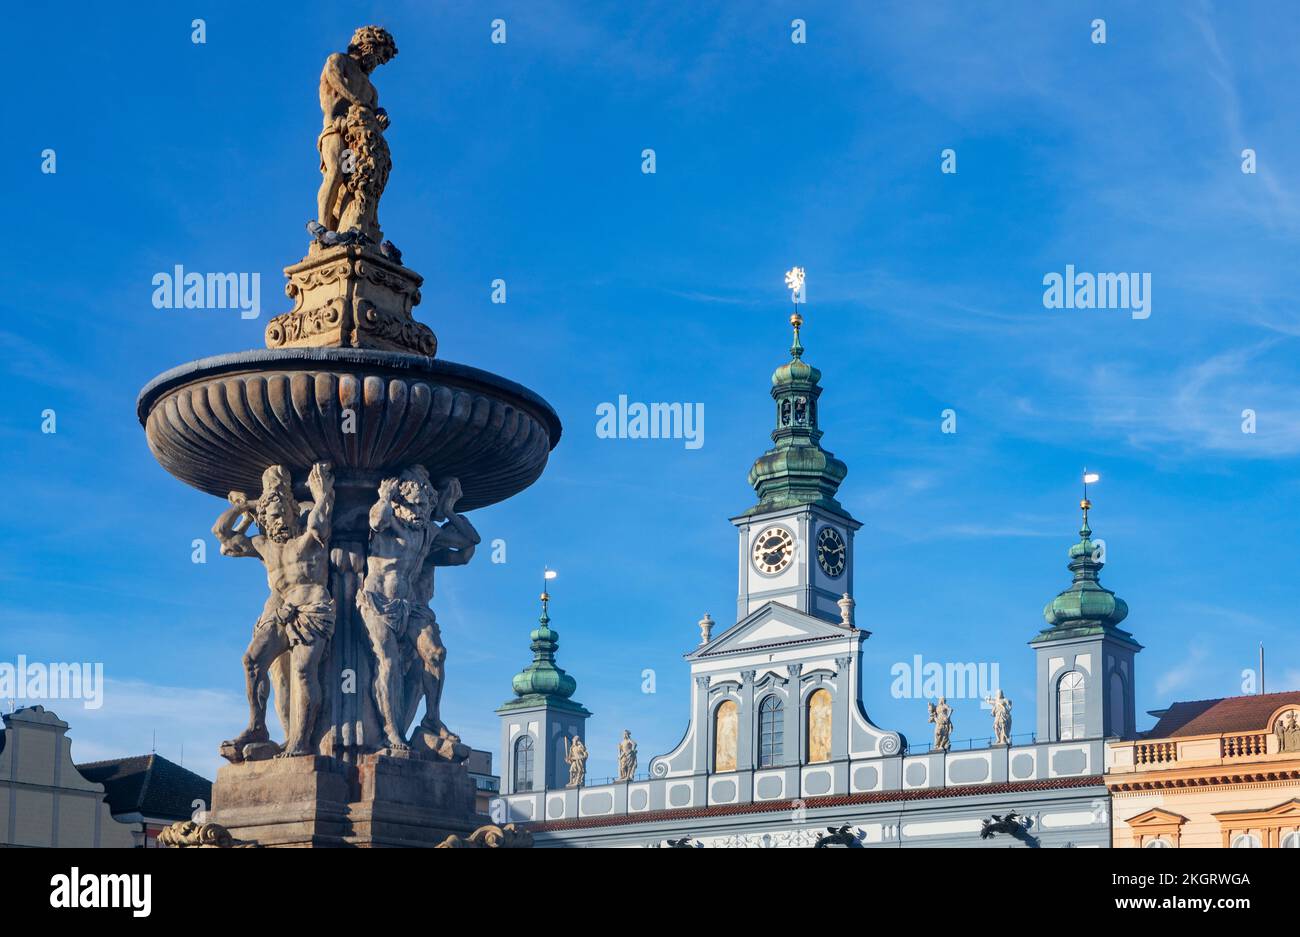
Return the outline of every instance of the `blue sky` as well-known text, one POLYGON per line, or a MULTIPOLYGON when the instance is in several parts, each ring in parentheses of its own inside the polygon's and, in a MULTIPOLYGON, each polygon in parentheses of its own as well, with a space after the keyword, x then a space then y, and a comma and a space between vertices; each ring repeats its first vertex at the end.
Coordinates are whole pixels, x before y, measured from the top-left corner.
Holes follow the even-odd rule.
MULTIPOLYGON (((1131 604, 1127 626, 1147 648, 1138 658, 1138 708, 1236 693, 1264 641, 1270 690, 1300 686, 1294 622, 1300 446, 1294 261, 1300 227, 1299 17, 1283 4, 1127 3, 624 4, 492 4, 317 4, 297 15, 274 5, 16 7, 8 28, 40 51, 14 68, 10 139, 1 158, 15 220, 5 246, 0 365, 10 394, 0 422, 7 509, 0 520, 0 659, 103 661, 109 682, 102 710, 58 702, 81 760, 157 750, 211 775, 244 716, 239 658, 266 591, 257 563, 191 555, 223 504, 172 479, 152 459, 133 411, 138 388, 160 371, 204 355, 260 347, 267 317, 288 309, 280 268, 302 257, 316 192, 319 66, 363 22, 389 27, 401 54, 376 74, 395 166, 381 210, 385 231, 427 281, 417 315, 439 334, 439 356, 495 371, 539 391, 561 414, 565 435, 536 486, 472 518, 486 539, 505 538, 508 563, 480 560, 440 576, 436 607, 450 651, 446 720, 474 745, 493 749, 510 678, 526 661, 542 565, 559 569, 552 608, 561 657, 591 711, 592 776, 613 774, 615 742, 626 726, 640 740, 643 762, 677 742, 689 716, 686 664, 701 613, 734 621, 736 544, 728 518, 753 503, 745 472, 769 443, 769 376, 789 345, 784 269, 808 269, 807 358, 823 370, 823 442, 851 467, 840 500, 860 519, 856 572, 859 624, 874 632, 865 649, 863 701, 875 722, 923 738, 923 702, 890 698, 890 666, 912 660, 995 662, 1028 731, 1033 636, 1044 604, 1067 584, 1082 466, 1102 472, 1092 519, 1110 554, 1103 581, 1131 604), (153 309, 151 277, 179 263, 190 269, 261 272, 263 313, 153 309), (704 404, 706 443, 597 439, 595 407, 619 397, 704 404), (1066 268, 1150 272, 1153 313, 1044 309, 1042 278, 1066 268), (192 16, 206 16, 207 44, 190 42, 192 16), (507 44, 489 43, 491 18, 507 20, 507 44), (508 303, 490 303, 490 281, 507 280, 508 303), (790 42, 792 18, 807 20, 807 44, 790 42), (940 173, 942 149, 957 151, 957 174, 940 173), (939 432, 944 408, 958 413, 958 433, 939 432), (1089 41, 1095 17, 1107 20, 1107 44, 1089 41), (57 151, 57 174, 40 173, 43 149, 57 151), (640 172, 644 147, 656 149, 657 173, 640 172), (39 431, 44 409, 57 411, 57 434, 39 431), (1244 408, 1258 412, 1257 433, 1240 432, 1244 408), (1241 173, 1245 147, 1257 150, 1258 172, 1241 173), (643 669, 656 671, 656 693, 642 693, 643 669)), ((986 714, 959 703, 955 738, 987 733, 986 714)))

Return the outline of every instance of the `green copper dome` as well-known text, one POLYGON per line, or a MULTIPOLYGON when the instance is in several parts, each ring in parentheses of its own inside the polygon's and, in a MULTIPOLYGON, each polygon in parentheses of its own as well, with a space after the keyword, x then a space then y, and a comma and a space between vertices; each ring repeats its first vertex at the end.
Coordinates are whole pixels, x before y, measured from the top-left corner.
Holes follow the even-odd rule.
POLYGON ((547 705, 586 713, 585 708, 570 699, 576 690, 576 680, 555 663, 559 633, 551 628, 548 612, 549 595, 542 593, 542 610, 538 627, 530 632, 533 661, 512 679, 512 688, 516 698, 505 703, 497 712, 508 709, 547 705))
POLYGON ((1044 607, 1044 617, 1050 627, 1040 634, 1038 638, 1071 637, 1092 633, 1110 633, 1128 637, 1127 633, 1117 629, 1118 624, 1126 618, 1129 610, 1126 602, 1100 584, 1099 574, 1104 565, 1101 545, 1091 539, 1092 532, 1088 524, 1087 513, 1090 504, 1085 501, 1083 525, 1080 530, 1080 541, 1070 548, 1068 568, 1074 575, 1073 583, 1044 607))
POLYGON ((776 404, 776 426, 771 435, 774 445, 754 462, 747 478, 759 497, 759 503, 743 513, 749 515, 816 503, 840 512, 844 510, 834 496, 847 473, 847 465, 819 445, 822 433, 818 426, 818 401, 822 391, 820 370, 802 360, 803 350, 799 336, 802 318, 796 313, 791 319, 795 332, 790 361, 778 367, 772 375, 771 395, 776 404))

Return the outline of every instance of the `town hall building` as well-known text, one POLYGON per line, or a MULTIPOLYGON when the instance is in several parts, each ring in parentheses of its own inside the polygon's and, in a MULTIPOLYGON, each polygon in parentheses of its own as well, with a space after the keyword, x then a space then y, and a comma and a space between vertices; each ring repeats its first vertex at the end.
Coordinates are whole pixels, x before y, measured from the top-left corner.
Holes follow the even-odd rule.
POLYGON ((813 846, 832 829, 839 844, 868 847, 986 846, 1104 847, 1112 841, 1108 791, 1104 778, 1106 741, 1135 736, 1134 660, 1141 647, 1120 625, 1129 612, 1125 603, 1098 582, 1103 561, 1089 525, 1086 498, 1079 541, 1069 549, 1070 585, 1045 609, 1046 627, 1029 640, 1037 663, 1037 699, 1019 711, 1034 713, 1033 741, 1015 745, 1009 735, 984 748, 950 751, 947 738, 909 739, 872 721, 866 704, 878 689, 861 685, 862 650, 871 633, 854 620, 854 538, 861 525, 836 498, 848 466, 821 446, 821 372, 804 360, 797 309, 790 358, 772 374, 773 445, 755 461, 748 475, 758 501, 736 516, 739 581, 736 622, 715 634, 712 618, 701 620, 701 642, 685 656, 692 675, 686 731, 675 747, 648 760, 648 775, 602 784, 573 783, 565 759, 572 739, 585 737, 589 712, 573 699, 578 682, 556 663, 558 636, 545 609, 532 637, 533 662, 513 680, 514 698, 501 707, 502 794, 493 805, 494 819, 528 825, 538 846, 813 846))

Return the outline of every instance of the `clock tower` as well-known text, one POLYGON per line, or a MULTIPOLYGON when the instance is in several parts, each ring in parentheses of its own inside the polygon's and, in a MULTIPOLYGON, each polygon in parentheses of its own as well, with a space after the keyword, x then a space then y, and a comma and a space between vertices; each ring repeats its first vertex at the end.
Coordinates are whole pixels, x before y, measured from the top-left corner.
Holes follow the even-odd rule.
POLYGON ((797 271, 796 310, 790 320, 795 332, 789 360, 773 372, 771 394, 775 404, 775 427, 771 434, 774 446, 756 460, 747 476, 760 501, 731 521, 739 530, 739 587, 737 619, 742 619, 771 600, 838 624, 843 616, 839 603, 844 595, 852 596, 853 537, 861 526, 835 498, 838 488, 847 473, 847 465, 820 446, 819 405, 821 371, 804 361, 799 331, 803 323, 797 303, 802 291, 802 271, 797 271))

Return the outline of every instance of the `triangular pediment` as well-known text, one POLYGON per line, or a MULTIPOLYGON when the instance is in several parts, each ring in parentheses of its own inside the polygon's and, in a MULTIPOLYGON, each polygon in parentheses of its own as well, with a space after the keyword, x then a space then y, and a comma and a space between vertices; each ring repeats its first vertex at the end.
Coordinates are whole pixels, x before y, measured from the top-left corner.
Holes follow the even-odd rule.
POLYGON ((1217 819, 1256 820, 1284 820, 1300 818, 1300 799, 1291 799, 1273 807, 1261 810, 1233 811, 1221 812, 1213 814, 1217 819))
POLYGON ((1130 828, 1138 829, 1142 828, 1180 826, 1187 821, 1187 817, 1162 809, 1154 808, 1130 818, 1126 821, 1130 828))
POLYGON ((831 623, 776 602, 768 602, 708 642, 686 656, 690 660, 743 653, 760 648, 767 650, 784 645, 815 643, 818 639, 835 640, 859 633, 854 629, 831 623))

